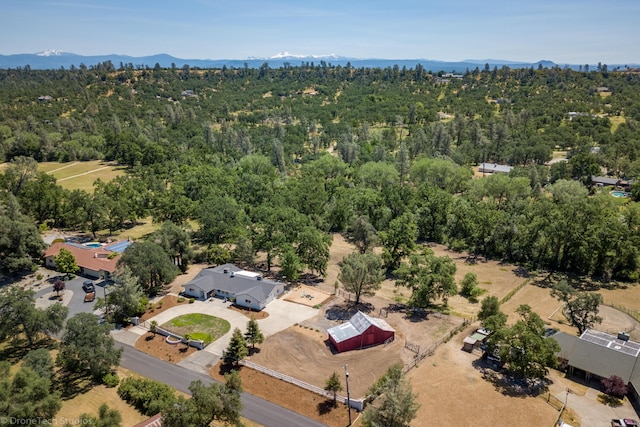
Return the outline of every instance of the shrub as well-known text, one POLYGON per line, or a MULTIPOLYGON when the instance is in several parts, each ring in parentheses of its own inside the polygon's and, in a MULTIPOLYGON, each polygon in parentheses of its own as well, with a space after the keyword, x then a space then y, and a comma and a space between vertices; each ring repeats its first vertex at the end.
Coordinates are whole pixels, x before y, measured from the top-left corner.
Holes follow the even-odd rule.
POLYGON ((38 281, 42 280, 43 276, 42 274, 38 274, 36 277, 36 278, 38 281))
POLYGON ((117 373, 108 373, 102 378, 102 382, 108 387, 112 388, 118 385, 120 381, 118 376, 117 373))
POLYGON ((194 303, 195 299, 194 298, 190 298, 189 300, 189 304, 190 304, 194 303))
POLYGON ((129 377, 123 380, 118 389, 118 395, 124 400, 135 407, 144 415, 151 416, 156 414, 173 406, 176 400, 174 391, 168 385, 149 379, 129 377))
POLYGON ((185 301, 186 299, 183 297, 179 297, 177 300, 178 303, 181 303, 185 301))

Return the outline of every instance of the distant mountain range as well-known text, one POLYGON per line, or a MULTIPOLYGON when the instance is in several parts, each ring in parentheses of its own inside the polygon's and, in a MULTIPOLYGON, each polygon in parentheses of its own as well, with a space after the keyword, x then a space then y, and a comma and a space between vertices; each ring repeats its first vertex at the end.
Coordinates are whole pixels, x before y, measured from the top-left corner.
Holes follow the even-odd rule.
MULTIPOLYGON (((402 59, 352 58, 333 55, 296 55, 285 52, 266 58, 251 57, 244 59, 182 59, 166 54, 138 57, 114 54, 106 55, 85 56, 54 50, 47 50, 36 54, 24 54, 0 55, 0 69, 14 69, 28 66, 32 69, 54 69, 78 67, 82 64, 89 67, 108 61, 118 68, 122 65, 133 64, 134 68, 154 67, 157 63, 162 68, 176 67, 181 68, 185 65, 201 68, 240 68, 246 66, 250 68, 257 68, 266 63, 272 68, 279 68, 285 65, 296 66, 307 63, 317 65, 324 61, 327 65, 342 66, 349 64, 353 67, 384 68, 395 66, 413 68, 418 64, 422 65, 425 70, 463 73, 468 69, 473 71, 476 67, 483 69, 486 63, 492 68, 506 66, 513 68, 522 68, 537 67, 550 68, 557 65, 574 69, 578 69, 581 65, 563 64, 556 64, 552 61, 544 60, 533 63, 494 59, 480 60, 471 59, 457 62, 443 61, 428 59, 402 59)), ((639 67, 633 64, 617 65, 608 64, 608 68, 612 70, 616 67, 639 67)), ((590 65, 592 70, 596 69, 596 65, 590 65)))

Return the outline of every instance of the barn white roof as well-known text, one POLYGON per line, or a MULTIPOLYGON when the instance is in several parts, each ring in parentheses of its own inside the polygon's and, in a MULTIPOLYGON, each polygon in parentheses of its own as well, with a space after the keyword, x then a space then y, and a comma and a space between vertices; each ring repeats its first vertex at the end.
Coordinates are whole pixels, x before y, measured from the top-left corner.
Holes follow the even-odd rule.
POLYGON ((381 319, 371 317, 359 311, 353 315, 349 321, 335 327, 328 329, 328 334, 338 343, 360 335, 373 325, 382 330, 394 332, 396 331, 385 321, 381 319))

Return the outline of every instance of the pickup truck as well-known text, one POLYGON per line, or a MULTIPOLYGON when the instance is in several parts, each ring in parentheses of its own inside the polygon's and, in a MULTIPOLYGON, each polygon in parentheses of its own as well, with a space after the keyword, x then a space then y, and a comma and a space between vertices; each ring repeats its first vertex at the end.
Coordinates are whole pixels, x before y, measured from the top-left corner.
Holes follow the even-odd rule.
POLYGON ((89 292, 87 293, 86 293, 84 298, 84 302, 93 302, 95 299, 95 292, 89 292))
POLYGON ((626 419, 612 419, 611 422, 611 427, 636 427, 638 426, 638 422, 636 420, 632 419, 628 419, 624 418, 626 419))

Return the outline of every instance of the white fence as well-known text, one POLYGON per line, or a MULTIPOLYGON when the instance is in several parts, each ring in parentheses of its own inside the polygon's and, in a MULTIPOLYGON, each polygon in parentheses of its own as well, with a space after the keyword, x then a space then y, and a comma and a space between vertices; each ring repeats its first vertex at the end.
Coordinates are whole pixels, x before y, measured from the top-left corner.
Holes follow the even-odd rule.
MULTIPOLYGON (((244 366, 253 369, 284 381, 295 385, 325 397, 332 400, 333 398, 333 393, 325 390, 321 388, 289 376, 270 369, 246 360, 241 360, 239 363, 244 366)), ((364 400, 360 399, 349 399, 350 406, 358 411, 362 411, 364 407, 364 400)), ((340 403, 347 404, 347 397, 339 395, 335 397, 340 403)))

